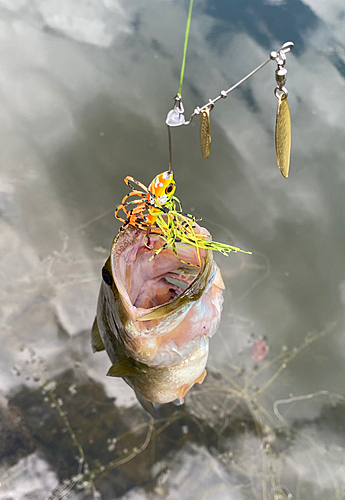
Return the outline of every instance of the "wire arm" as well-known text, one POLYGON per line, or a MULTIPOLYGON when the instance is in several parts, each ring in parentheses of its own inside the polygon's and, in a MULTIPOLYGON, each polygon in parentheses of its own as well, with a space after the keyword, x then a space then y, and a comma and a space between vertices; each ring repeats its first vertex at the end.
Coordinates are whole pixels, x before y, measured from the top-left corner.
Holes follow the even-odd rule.
POLYGON ((197 107, 191 115, 189 120, 185 120, 179 124, 189 125, 191 122, 194 116, 199 115, 203 111, 207 109, 212 109, 215 103, 221 99, 225 99, 229 93, 238 87, 247 80, 255 74, 260 70, 272 60, 279 62, 286 59, 286 54, 293 49, 295 43, 288 41, 277 51, 272 51, 269 58, 230 88, 226 90, 222 90, 218 96, 213 99, 209 99, 208 103, 207 103, 201 107, 197 107))

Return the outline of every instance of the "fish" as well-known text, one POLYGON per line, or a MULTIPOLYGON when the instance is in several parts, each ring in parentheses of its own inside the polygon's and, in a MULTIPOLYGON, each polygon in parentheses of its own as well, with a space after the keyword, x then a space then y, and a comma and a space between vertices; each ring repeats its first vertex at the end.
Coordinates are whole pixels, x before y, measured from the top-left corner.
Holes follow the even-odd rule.
MULTIPOLYGON (((203 382, 206 375, 206 367, 209 351, 209 340, 218 328, 222 310, 224 285, 221 274, 210 249, 199 249, 181 242, 176 244, 177 256, 170 246, 150 260, 162 243, 160 236, 154 233, 150 234, 134 226, 129 226, 120 231, 113 241, 109 257, 102 269, 102 278, 97 307, 97 314, 92 328, 91 343, 94 352, 105 350, 112 363, 106 375, 114 377, 122 377, 135 392, 140 403, 152 416, 156 403, 163 404, 171 402, 182 404, 187 393, 194 384, 203 382)), ((195 223, 197 232, 211 237, 207 230, 195 223)))

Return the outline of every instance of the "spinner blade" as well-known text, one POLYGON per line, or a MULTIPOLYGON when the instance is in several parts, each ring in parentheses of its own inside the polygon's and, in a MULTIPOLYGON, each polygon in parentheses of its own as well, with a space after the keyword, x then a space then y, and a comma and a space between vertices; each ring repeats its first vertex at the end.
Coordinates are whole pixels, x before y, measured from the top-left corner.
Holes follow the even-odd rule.
POLYGON ((202 157, 205 159, 209 158, 211 147, 211 141, 210 118, 210 109, 208 108, 200 112, 200 141, 202 157))
POLYGON ((286 95, 284 93, 279 96, 276 121, 275 140, 276 154, 278 166, 282 175, 286 178, 288 177, 290 164, 291 142, 291 120, 288 102, 286 95))

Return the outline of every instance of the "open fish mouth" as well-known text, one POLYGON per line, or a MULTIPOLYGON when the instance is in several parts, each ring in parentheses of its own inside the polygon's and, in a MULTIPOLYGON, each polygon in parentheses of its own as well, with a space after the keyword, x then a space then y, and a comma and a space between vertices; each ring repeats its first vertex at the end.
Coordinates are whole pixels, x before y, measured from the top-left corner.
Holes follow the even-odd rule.
MULTIPOLYGON (((111 272, 114 282, 114 288, 119 304, 119 316, 123 325, 121 335, 122 341, 129 355, 138 361, 152 367, 163 367, 174 366, 197 355, 208 356, 208 338, 214 334, 219 324, 223 301, 222 292, 224 285, 218 268, 212 257, 212 251, 188 246, 182 243, 176 243, 177 257, 169 246, 149 261, 164 242, 157 234, 147 237, 143 231, 130 226, 120 233, 114 241, 111 252, 110 261, 111 272)), ((208 234, 207 230, 197 225, 197 233, 208 234)))

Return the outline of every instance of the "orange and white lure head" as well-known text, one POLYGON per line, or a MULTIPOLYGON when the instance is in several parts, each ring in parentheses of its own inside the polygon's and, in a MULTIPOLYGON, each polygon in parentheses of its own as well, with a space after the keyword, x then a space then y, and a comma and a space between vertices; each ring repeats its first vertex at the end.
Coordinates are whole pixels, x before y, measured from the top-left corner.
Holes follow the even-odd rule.
POLYGON ((148 190, 149 191, 147 196, 150 204, 157 207, 157 201, 164 206, 173 197, 176 187, 172 171, 166 171, 156 176, 150 184, 148 190))

